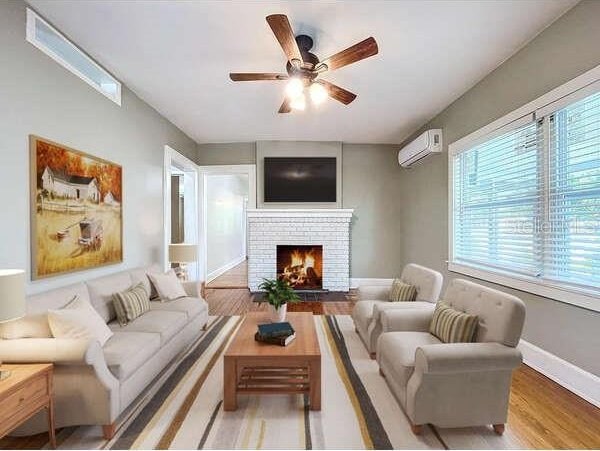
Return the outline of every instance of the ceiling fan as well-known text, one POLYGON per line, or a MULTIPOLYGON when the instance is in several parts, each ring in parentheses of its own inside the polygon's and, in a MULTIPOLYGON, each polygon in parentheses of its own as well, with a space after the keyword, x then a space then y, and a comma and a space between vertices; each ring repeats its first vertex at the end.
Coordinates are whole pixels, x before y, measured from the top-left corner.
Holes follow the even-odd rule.
POLYGON ((286 67, 287 74, 281 73, 229 73, 232 81, 289 80, 286 89, 286 96, 280 108, 278 113, 288 113, 295 109, 304 110, 306 102, 304 92, 305 88, 308 88, 312 102, 318 104, 324 101, 328 96, 346 105, 350 103, 356 98, 355 94, 318 77, 325 72, 337 69, 377 54, 379 49, 374 38, 370 37, 340 52, 321 61, 317 56, 309 51, 313 45, 313 39, 306 35, 295 36, 286 15, 280 14, 266 16, 267 21, 284 52, 288 60, 286 67))

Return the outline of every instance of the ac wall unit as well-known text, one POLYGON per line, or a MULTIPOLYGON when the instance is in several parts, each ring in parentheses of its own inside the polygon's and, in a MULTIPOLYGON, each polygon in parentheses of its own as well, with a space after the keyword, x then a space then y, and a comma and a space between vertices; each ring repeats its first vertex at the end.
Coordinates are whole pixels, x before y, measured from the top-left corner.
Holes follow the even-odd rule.
POLYGON ((426 131, 399 151, 398 156, 399 165, 403 167, 408 167, 421 160, 433 153, 442 153, 442 129, 432 129, 426 131))

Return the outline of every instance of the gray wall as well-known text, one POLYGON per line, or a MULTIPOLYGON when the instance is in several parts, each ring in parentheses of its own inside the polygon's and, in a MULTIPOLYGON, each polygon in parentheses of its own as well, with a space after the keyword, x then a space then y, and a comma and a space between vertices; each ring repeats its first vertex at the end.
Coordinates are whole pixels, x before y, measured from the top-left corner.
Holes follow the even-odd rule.
POLYGON ((256 162, 256 142, 241 142, 239 143, 214 143, 198 144, 195 159, 196 163, 202 166, 211 165, 253 164, 256 162))
MULTIPOLYGON (((494 71, 435 118, 423 128, 443 128, 445 146, 485 125, 590 69, 600 64, 600 1, 583 1, 540 34, 524 48, 494 71)), ((400 231, 401 263, 416 262, 441 270, 447 279, 463 276, 445 271, 448 252, 447 154, 425 160, 421 165, 409 170, 402 170, 400 185, 402 212, 400 219, 400 231)), ((600 313, 529 294, 495 286, 523 298, 527 305, 527 316, 524 333, 524 339, 596 375, 600 375, 600 361, 598 354, 600 347, 600 313)))
POLYGON ((351 229, 351 278, 391 278, 399 275, 401 271, 401 243, 399 239, 401 235, 400 220, 403 215, 400 186, 401 173, 397 160, 398 146, 367 144, 343 144, 343 208, 355 208, 351 229))
POLYGON ((123 166, 124 244, 124 263, 29 283, 28 292, 36 292, 117 271, 122 269, 161 261, 163 250, 163 156, 166 143, 194 159, 197 147, 194 142, 127 89, 123 88, 122 107, 118 106, 52 60, 25 40, 25 3, 18 1, 1 1, 0 6, 0 188, 4 204, 0 218, 0 268, 21 268, 29 270, 29 158, 28 135, 35 134, 117 163, 123 166))

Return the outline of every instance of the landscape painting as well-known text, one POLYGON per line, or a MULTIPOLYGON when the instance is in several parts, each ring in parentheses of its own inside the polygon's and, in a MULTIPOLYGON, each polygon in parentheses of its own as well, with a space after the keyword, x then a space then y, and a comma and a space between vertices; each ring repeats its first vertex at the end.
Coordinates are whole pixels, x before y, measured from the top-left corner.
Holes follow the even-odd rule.
POLYGON ((31 158, 31 226, 32 280, 122 262, 123 256, 122 227, 122 169, 119 165, 35 136, 30 136, 31 158))

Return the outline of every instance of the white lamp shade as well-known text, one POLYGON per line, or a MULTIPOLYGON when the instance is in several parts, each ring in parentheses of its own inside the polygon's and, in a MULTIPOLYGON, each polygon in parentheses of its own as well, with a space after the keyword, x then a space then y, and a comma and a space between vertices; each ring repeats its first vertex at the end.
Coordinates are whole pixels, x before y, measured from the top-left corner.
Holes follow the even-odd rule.
POLYGON ((169 261, 174 263, 178 263, 197 262, 197 245, 193 244, 186 244, 183 243, 179 244, 169 244, 169 261))
POLYGON ((26 312, 25 293, 25 272, 22 270, 0 270, 0 322, 12 320, 20 318, 24 316, 26 312))

